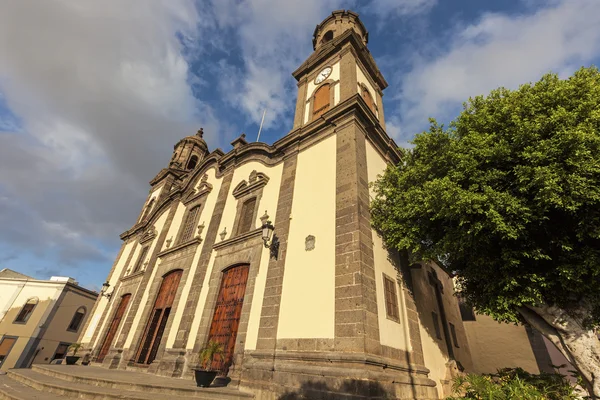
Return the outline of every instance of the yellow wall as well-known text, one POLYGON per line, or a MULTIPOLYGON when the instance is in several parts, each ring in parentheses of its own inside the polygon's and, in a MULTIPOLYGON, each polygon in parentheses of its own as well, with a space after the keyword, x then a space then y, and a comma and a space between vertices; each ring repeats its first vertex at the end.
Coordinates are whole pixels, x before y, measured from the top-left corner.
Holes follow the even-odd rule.
POLYGON ((473 372, 482 373, 495 373, 499 368, 510 367, 520 367, 532 373, 540 373, 526 331, 524 327, 494 321, 490 316, 476 314, 476 321, 465 321, 464 323, 473 360, 473 372))
POLYGON ((283 283, 277 338, 334 338, 335 290, 335 255, 336 175, 336 136, 331 136, 318 144, 300 153, 298 157, 291 215, 291 219, 283 283), (305 240, 308 235, 316 236, 315 249, 311 251, 305 250, 305 240))

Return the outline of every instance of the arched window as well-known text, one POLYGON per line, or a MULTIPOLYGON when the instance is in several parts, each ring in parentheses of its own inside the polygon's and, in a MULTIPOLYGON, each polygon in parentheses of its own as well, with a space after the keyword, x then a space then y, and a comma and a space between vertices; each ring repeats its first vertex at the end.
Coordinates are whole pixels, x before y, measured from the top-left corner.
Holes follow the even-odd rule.
POLYGON ((314 120, 321 116, 324 113, 329 110, 330 104, 330 84, 324 84, 315 92, 313 100, 313 111, 312 120, 314 120))
POLYGON ((376 107, 373 99, 368 89, 363 85, 361 85, 362 92, 362 96, 366 103, 369 108, 375 113, 376 113, 376 107))
POLYGON ((38 302, 38 298, 34 297, 29 299, 22 308, 16 318, 14 322, 17 323, 27 323, 28 320, 33 312, 38 302))
POLYGON ((324 44, 332 40, 333 38, 333 31, 329 30, 323 36, 321 40, 321 44, 324 44))
POLYGON ((240 234, 248 232, 253 228, 255 207, 256 205, 256 197, 247 200, 243 203, 240 218, 238 227, 237 234, 240 234))
POLYGON ((142 220, 145 220, 148 216, 155 202, 155 198, 152 198, 147 205, 144 211, 144 213, 142 217, 142 220))
POLYGON ((193 154, 188 162, 187 167, 188 170, 191 170, 195 168, 198 162, 198 156, 193 154))
POLYGON ((73 317, 67 329, 68 331, 77 332, 79 329, 82 323, 86 313, 86 309, 83 306, 78 308, 73 317))
POLYGON ((199 216, 200 208, 200 204, 190 209, 187 214, 184 223, 182 227, 181 235, 178 243, 182 243, 191 239, 194 233, 196 223, 199 216))

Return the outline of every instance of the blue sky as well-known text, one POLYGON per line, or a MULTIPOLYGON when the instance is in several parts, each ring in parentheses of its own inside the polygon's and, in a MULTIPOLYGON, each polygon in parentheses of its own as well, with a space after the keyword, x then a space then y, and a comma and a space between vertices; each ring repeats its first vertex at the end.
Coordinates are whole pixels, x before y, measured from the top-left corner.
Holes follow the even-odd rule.
POLYGON ((108 273, 120 244, 118 235, 132 225, 149 190, 148 181, 168 163, 175 142, 203 126, 210 148, 230 149, 229 142, 243 132, 254 141, 263 110, 268 110, 261 140, 271 143, 285 135, 292 125, 296 88, 291 72, 312 52, 312 31, 334 9, 357 10, 370 33, 368 46, 389 84, 383 95, 388 132, 400 145, 406 145, 417 132, 427 128, 429 116, 446 123, 454 118, 468 97, 483 94, 499 86, 515 88, 552 70, 565 78, 577 68, 600 63, 600 0, 453 0, 380 0, 358 1, 316 0, 291 1, 283 0, 141 0, 119 1, 21 0, 4 4, 0 19, 0 265, 41 279, 54 275, 71 275, 87 287, 98 288, 108 273))

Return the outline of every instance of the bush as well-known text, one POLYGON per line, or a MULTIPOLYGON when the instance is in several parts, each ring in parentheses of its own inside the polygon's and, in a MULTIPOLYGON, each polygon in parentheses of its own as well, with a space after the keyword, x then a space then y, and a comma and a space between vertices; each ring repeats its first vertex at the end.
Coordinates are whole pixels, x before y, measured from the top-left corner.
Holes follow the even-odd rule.
POLYGON ((484 400, 566 400, 582 399, 569 381, 561 374, 542 373, 538 375, 529 373, 520 368, 507 368, 499 370, 496 374, 486 374, 482 375, 472 374, 455 378, 453 386, 453 392, 455 396, 448 397, 447 400, 465 400, 469 399, 484 400))

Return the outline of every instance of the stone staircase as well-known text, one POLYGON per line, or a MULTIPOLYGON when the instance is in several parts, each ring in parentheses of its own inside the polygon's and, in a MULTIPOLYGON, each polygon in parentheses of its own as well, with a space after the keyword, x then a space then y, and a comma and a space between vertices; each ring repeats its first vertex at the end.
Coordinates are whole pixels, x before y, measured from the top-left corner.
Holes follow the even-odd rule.
POLYGON ((7 371, 7 375, 0 376, 0 400, 55 400, 69 398, 97 400, 159 400, 171 398, 186 400, 212 399, 221 400, 250 400, 254 398, 253 394, 244 393, 232 388, 220 387, 198 388, 193 380, 162 377, 144 373, 118 370, 110 370, 98 367, 73 365, 33 365, 32 369, 14 369, 7 371))

